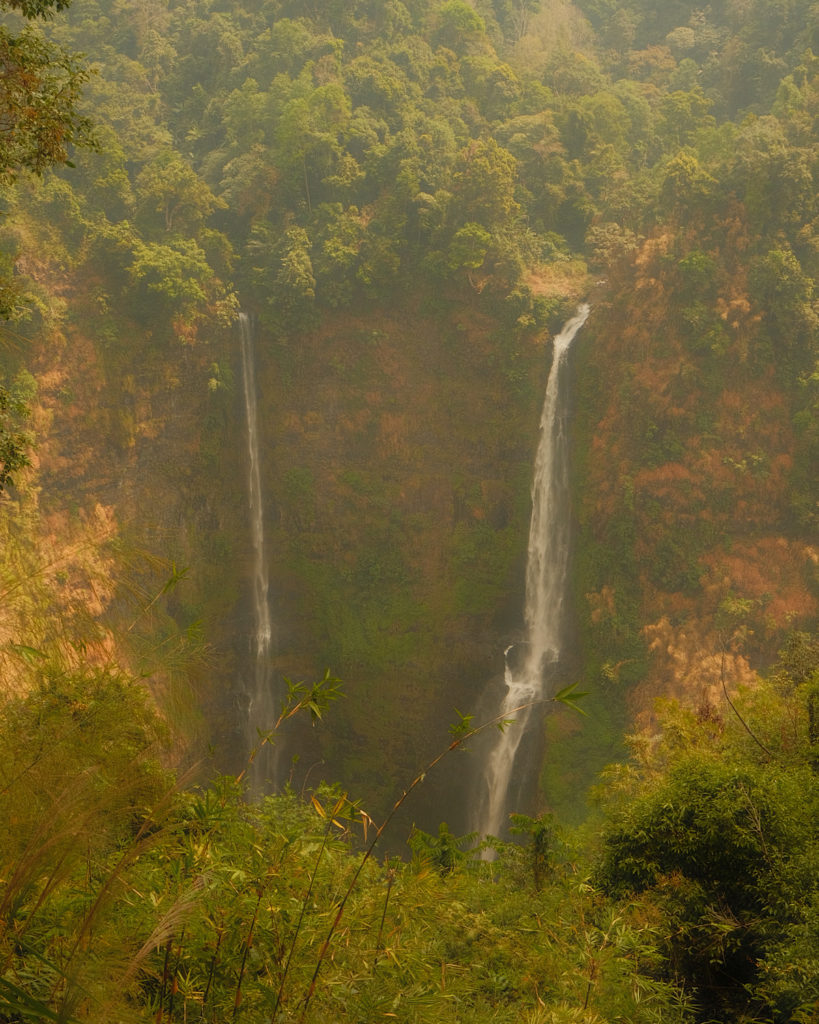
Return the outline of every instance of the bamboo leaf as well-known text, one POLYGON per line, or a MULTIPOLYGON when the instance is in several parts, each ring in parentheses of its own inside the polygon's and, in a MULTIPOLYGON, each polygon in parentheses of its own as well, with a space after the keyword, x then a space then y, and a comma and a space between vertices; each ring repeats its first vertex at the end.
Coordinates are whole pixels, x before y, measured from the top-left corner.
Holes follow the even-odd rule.
POLYGON ((562 704, 576 711, 582 715, 587 716, 587 712, 575 702, 588 695, 588 691, 579 691, 577 681, 563 688, 552 696, 551 700, 562 704))
POLYGON ((8 646, 12 651, 23 659, 26 663, 32 665, 47 660, 47 655, 39 649, 27 645, 10 642, 8 646))
POLYGON ((50 1009, 46 1004, 28 994, 25 990, 5 978, 0 978, 0 1011, 3 1015, 10 1014, 24 1014, 28 1017, 38 1020, 60 1021, 64 1024, 75 1024, 76 1018, 67 1018, 50 1009))

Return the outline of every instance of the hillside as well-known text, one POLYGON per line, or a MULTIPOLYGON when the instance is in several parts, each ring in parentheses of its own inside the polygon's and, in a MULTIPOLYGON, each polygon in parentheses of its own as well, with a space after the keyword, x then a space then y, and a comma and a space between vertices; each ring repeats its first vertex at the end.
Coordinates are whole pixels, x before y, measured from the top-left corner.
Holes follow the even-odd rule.
POLYGON ((819 1007, 819 759, 819 298, 819 6, 811 0, 575 0, 0 0, 0 670, 0 1024, 233 1024, 403 1021, 407 1024, 810 1024, 819 1007), (498 711, 517 687, 535 708, 498 711), (532 710, 521 755, 507 742, 532 710))
POLYGON ((250 663, 250 544, 236 312, 254 316, 263 438, 262 472, 277 676, 318 679, 329 666, 348 694, 329 731, 290 742, 304 757, 296 777, 314 765, 382 805, 443 740, 456 707, 469 713, 502 670, 501 651, 520 626, 529 480, 552 332, 592 289, 594 306, 575 364, 575 663, 595 712, 588 727, 553 715, 545 803, 578 805, 571 793, 619 749, 621 730, 669 692, 698 705, 771 663, 787 632, 816 623, 816 278, 815 201, 817 71, 808 5, 792 4, 771 31, 768 7, 652 10, 643 5, 426 2, 240 6, 205 2, 153 7, 82 0, 48 30, 61 43, 90 53, 99 71, 86 86, 87 105, 99 124, 100 152, 78 151, 72 167, 7 192, 2 242, 27 299, 4 355, 8 380, 24 365, 37 377, 35 467, 24 480, 38 501, 35 563, 53 549, 71 567, 77 531, 104 518, 112 561, 97 601, 107 628, 129 628, 128 591, 151 597, 164 583, 158 557, 188 574, 164 600, 155 646, 173 634, 196 648, 188 705, 202 709, 217 765, 238 770, 248 753, 243 707, 250 663))

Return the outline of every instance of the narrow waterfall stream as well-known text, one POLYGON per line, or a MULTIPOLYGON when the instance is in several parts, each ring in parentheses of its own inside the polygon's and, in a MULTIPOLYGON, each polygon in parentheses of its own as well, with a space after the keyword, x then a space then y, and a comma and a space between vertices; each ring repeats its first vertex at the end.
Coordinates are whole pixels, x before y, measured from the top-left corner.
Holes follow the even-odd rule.
MULTIPOLYGON (((262 495, 257 417, 254 338, 251 320, 246 313, 239 313, 241 345, 243 389, 247 422, 248 492, 253 561, 252 566, 252 592, 254 627, 251 644, 252 666, 248 684, 245 735, 248 753, 259 744, 259 730, 264 732, 272 727, 277 713, 270 662, 272 638, 272 624, 269 605, 269 580, 265 549, 263 499, 262 495)), ((277 783, 275 747, 267 743, 257 754, 249 771, 251 790, 257 794, 275 789, 277 783)))
POLYGON ((505 652, 505 692, 497 713, 511 718, 515 722, 496 734, 484 764, 475 806, 475 831, 482 835, 503 835, 506 829, 510 795, 516 776, 527 768, 517 763, 521 742, 527 731, 543 719, 537 706, 514 712, 521 705, 547 698, 553 690, 553 683, 561 657, 565 626, 570 544, 570 503, 567 424, 568 402, 565 371, 569 347, 588 316, 590 306, 583 304, 554 339, 553 356, 540 423, 540 438, 535 461, 527 561, 524 615, 525 633, 522 643, 510 645, 505 652))

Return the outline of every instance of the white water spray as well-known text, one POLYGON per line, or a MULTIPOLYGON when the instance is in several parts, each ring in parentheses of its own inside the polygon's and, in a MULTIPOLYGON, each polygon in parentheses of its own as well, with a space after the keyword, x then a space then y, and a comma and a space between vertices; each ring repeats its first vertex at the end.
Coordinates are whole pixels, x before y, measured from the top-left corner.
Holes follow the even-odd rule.
POLYGON ((570 545, 570 505, 565 368, 569 347, 588 316, 590 307, 584 304, 554 339, 553 357, 540 424, 540 438, 535 461, 526 575, 525 610, 525 635, 523 655, 511 664, 510 654, 516 643, 505 650, 505 694, 497 713, 515 720, 498 734, 483 767, 480 793, 476 803, 476 831, 483 835, 500 835, 505 828, 510 788, 516 773, 516 760, 521 741, 533 720, 540 721, 536 706, 515 712, 521 705, 548 698, 559 661, 564 633, 570 545))
MULTIPOLYGON (((258 731, 271 728, 275 719, 275 705, 270 667, 272 628, 269 604, 269 580, 265 550, 264 525, 264 508, 262 495, 257 417, 257 401, 255 375, 255 358, 251 320, 246 313, 239 313, 241 344, 243 389, 247 421, 248 489, 252 550, 254 631, 252 640, 253 672, 248 690, 247 717, 245 732, 249 751, 257 746, 259 741, 258 731)), ((275 786, 275 762, 270 745, 265 745, 255 759, 250 770, 251 787, 256 793, 275 786)))

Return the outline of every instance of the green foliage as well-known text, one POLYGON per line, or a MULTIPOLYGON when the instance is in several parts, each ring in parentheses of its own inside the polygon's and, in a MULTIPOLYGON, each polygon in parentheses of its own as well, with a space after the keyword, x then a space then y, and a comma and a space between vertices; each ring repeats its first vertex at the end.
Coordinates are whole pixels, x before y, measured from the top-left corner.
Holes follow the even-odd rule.
POLYGON ((813 281, 802 269, 798 259, 790 249, 773 249, 755 263, 751 272, 755 296, 764 312, 768 337, 776 354, 781 356, 781 371, 786 378, 793 379, 801 372, 812 369, 819 354, 819 320, 813 306, 813 281))
POLYGON ((771 1021, 800 1019, 817 997, 819 973, 805 967, 803 944, 814 926, 816 894, 815 871, 819 839, 816 827, 811 683, 818 668, 811 642, 793 640, 786 651, 775 683, 735 699, 726 714, 707 706, 697 715, 671 707, 665 713, 663 738, 658 746, 639 746, 635 766, 614 773, 605 800, 613 810, 605 830, 599 878, 606 890, 617 895, 642 894, 643 902, 659 909, 672 973, 699 1003, 703 1019, 744 1020, 749 1013, 771 1021), (790 972, 783 965, 788 961, 801 965, 790 972))
MULTIPOLYGON (((31 24, 14 34, 7 25, 0 28, 0 62, 3 72, 0 88, 0 124, 3 130, 0 145, 0 181, 7 187, 14 183, 22 170, 39 175, 55 165, 69 164, 73 147, 94 147, 94 136, 91 121, 79 111, 82 87, 89 79, 89 70, 80 56, 48 41, 31 24)), ((18 12, 26 19, 46 18, 68 6, 66 0, 3 0, 0 10, 18 12)), ((0 279, 0 318, 11 320, 21 315, 20 289, 11 276, 4 274, 0 279)))
MULTIPOLYGON (((457 662, 444 637, 452 619, 492 633, 506 606, 522 535, 503 510, 525 505, 527 481, 515 478, 495 518, 466 442, 459 450, 458 508, 432 561, 442 566, 433 603, 422 589, 421 527, 450 509, 404 515, 404 489, 426 506, 419 461, 398 481, 338 457, 345 435, 385 429, 413 371, 375 338, 368 356, 396 380, 394 392, 370 383, 360 351, 332 337, 326 316, 356 318, 365 336, 401 292, 464 324, 463 360, 483 360, 501 435, 507 432, 507 397, 532 397, 530 335, 562 315, 582 257, 591 259, 623 303, 601 308, 601 328, 579 359, 578 449, 605 448, 612 475, 577 472, 577 594, 586 679, 612 703, 572 738, 550 720, 550 744, 584 762, 616 747, 617 701, 646 670, 645 621, 668 614, 681 629, 693 606, 714 624, 735 623, 763 600, 728 583, 717 595, 704 587, 724 537, 767 529, 810 540, 817 516, 816 201, 817 17, 809 2, 694 5, 580 0, 597 34, 587 47, 579 30, 564 48, 552 9, 527 0, 351 2, 140 6, 84 0, 48 44, 34 32, 3 36, 6 127, 0 172, 65 162, 89 131, 74 109, 86 71, 64 52, 90 49, 101 73, 86 84, 106 152, 7 203, 6 262, 38 279, 32 324, 58 324, 62 297, 87 286, 86 309, 69 311, 64 335, 92 323, 98 355, 124 398, 115 412, 122 462, 155 439, 139 414, 125 347, 147 377, 157 364, 138 361, 171 333, 206 346, 194 392, 210 388, 206 440, 185 464, 218 476, 230 445, 229 346, 213 340, 232 309, 231 276, 274 333, 276 370, 321 392, 315 408, 288 419, 312 439, 333 421, 333 467, 291 465, 276 477, 280 535, 305 649, 355 668, 352 700, 375 740, 396 745, 400 685, 423 661, 421 636, 457 662), (777 453, 758 442, 736 395, 744 382, 766 383, 773 366, 783 387, 777 453), (746 445, 732 448, 723 433, 730 418, 746 445), (749 511, 751 483, 769 519, 749 511), (774 474, 788 478, 789 500, 773 489, 774 474), (708 460, 724 475, 709 493, 708 460), (649 330, 631 330, 643 311, 649 330)), ((739 706, 775 757, 766 764, 745 733, 720 733, 706 714, 684 756, 673 751, 608 830, 600 879, 627 904, 590 887, 542 819, 521 820, 536 857, 501 848, 498 865, 469 863, 455 838, 443 832, 426 843, 443 874, 370 864, 351 893, 343 925, 324 939, 357 861, 347 839, 349 801, 334 792, 307 808, 289 796, 249 808, 233 782, 165 799, 147 747, 114 716, 112 693, 146 735, 154 728, 115 672, 47 671, 39 641, 22 635, 4 653, 50 681, 8 709, 32 735, 36 700, 68 776, 33 763, 7 815, 35 847, 40 836, 24 805, 51 814, 56 793, 54 860, 18 889, 0 973, 8 1015, 233 1019, 328 1019, 690 1021, 677 979, 719 1014, 809 1020, 816 987, 815 836, 795 821, 798 792, 812 811, 816 689, 811 673, 782 685, 789 719, 768 693, 739 706), (82 855, 67 812, 85 824, 109 782, 121 792, 97 840, 82 855), (80 748, 84 688, 113 744, 80 748), (796 721, 804 748, 778 746, 796 721), (744 1004, 736 979, 754 987, 744 1004)), ((28 444, 23 413, 10 388, 0 393, 0 486, 23 466, 28 444)), ((209 587, 227 607, 235 593, 219 573, 241 556, 208 534, 209 587)), ((444 343, 419 350, 456 402, 461 372, 444 343)), ((374 741, 372 751, 344 750, 350 764, 384 775, 384 748, 374 741)), ((419 721, 434 684, 425 680, 399 714, 419 721)), ((63 0, 9 0, 26 17, 64 8, 63 0)), ((195 353, 161 364, 171 390, 195 353)), ((324 690, 293 694, 320 718, 324 690)), ((27 766, 23 741, 10 742, 8 764, 27 766)), ((548 789, 581 804, 566 776, 548 789)), ((229 531, 210 494, 205 503, 223 538, 229 531)), ((0 302, 5 316, 21 306, 9 285, 0 302)), ((3 886, 18 869, 4 860, 3 886)), ((572 706, 571 687, 554 698, 572 706)))
MULTIPOLYGON (((237 779, 219 778, 205 789, 176 790, 155 760, 161 727, 140 689, 121 674, 59 674, 31 697, 5 702, 0 723, 4 773, 0 796, 3 811, 0 962, 0 1013, 34 1020, 205 1019, 359 1020, 367 1012, 405 1012, 417 1021, 491 1019, 510 1022, 542 1008, 623 1014, 635 1022, 683 1019, 676 991, 652 977, 658 959, 649 930, 627 911, 615 915, 560 856, 548 822, 526 822, 542 868, 536 890, 521 885, 519 849, 497 845, 497 862, 470 862, 459 840, 442 824, 437 838, 416 832, 413 863, 374 863, 371 817, 339 791, 321 787, 307 803, 287 794, 248 805, 237 779), (351 840, 360 826, 368 847, 362 855, 351 840)), ((315 687, 294 687, 286 714, 295 714, 336 691, 329 676, 315 687)))
POLYGON ((98 957, 87 949, 87 939, 110 907, 123 867, 146 845, 146 808, 158 805, 170 782, 158 763, 164 731, 147 701, 146 692, 113 671, 65 674, 39 654, 43 683, 28 698, 3 701, 1 735, 3 824, 0 835, 3 883, 0 887, 0 968, 5 985, 0 990, 0 1013, 21 1005, 35 1019, 68 1019, 100 984, 110 984, 111 959, 101 969, 98 957))
POLYGON ((134 282, 144 282, 148 290, 161 296, 174 305, 187 309, 205 301, 206 295, 203 285, 210 275, 210 270, 204 253, 194 240, 180 239, 167 244, 135 242, 133 258, 129 271, 134 282))
POLYGON ((259 284, 264 284, 270 320, 288 326, 308 321, 315 293, 315 278, 310 252, 310 240, 304 228, 292 227, 277 241, 273 241, 273 233, 264 225, 257 225, 248 247, 253 259, 252 275, 259 284))
POLYGON ((586 713, 581 706, 576 702, 589 694, 586 692, 578 690, 578 683, 573 683, 560 689, 559 691, 552 695, 551 700, 584 715, 586 713))
POLYGON ((556 827, 553 816, 549 814, 534 818, 519 814, 510 815, 511 825, 510 831, 514 835, 521 835, 530 837, 532 877, 535 890, 540 892, 546 877, 554 867, 554 849, 556 842, 556 827))
MULTIPOLYGON (((93 138, 90 121, 77 112, 81 90, 89 74, 81 58, 45 41, 40 33, 29 27, 16 36, 4 27, 0 33, 0 58, 5 69, 0 97, 0 115, 3 125, 3 144, 0 148, 0 174, 8 182, 24 169, 39 174, 49 167, 68 162, 72 145, 90 145, 93 138)), ((25 17, 42 15, 48 4, 19 4, 25 17)), ((58 9, 68 5, 58 4, 58 9)))
POLYGON ((457 581, 454 596, 458 611, 472 615, 484 613, 497 604, 500 595, 506 588, 516 553, 515 546, 519 539, 509 526, 495 530, 489 522, 461 522, 455 528, 452 549, 457 581))
POLYGON ((25 429, 27 419, 30 414, 29 403, 33 397, 33 378, 25 371, 19 375, 10 387, 0 385, 0 492, 13 483, 16 473, 30 464, 28 453, 33 445, 33 438, 31 433, 25 429))
POLYGON ((462 0, 447 0, 441 6, 438 14, 439 22, 437 37, 441 44, 459 52, 478 46, 485 32, 485 24, 475 10, 462 0))
POLYGON ((452 272, 462 269, 472 270, 480 268, 483 264, 492 241, 492 236, 478 224, 471 222, 461 227, 454 235, 448 251, 447 267, 452 272))
POLYGON ((493 138, 475 140, 458 154, 453 171, 452 189, 454 198, 453 212, 457 223, 475 222, 491 227, 508 222, 518 210, 514 195, 514 184, 517 172, 517 164, 512 155, 497 144, 493 138))
POLYGON ((159 226, 166 232, 194 232, 217 206, 225 206, 224 202, 218 202, 207 186, 185 162, 174 152, 166 151, 144 166, 135 179, 135 193, 139 206, 148 214, 160 214, 159 226))
POLYGON ((474 842, 475 834, 459 837, 453 836, 445 822, 439 825, 438 836, 433 836, 419 829, 414 829, 408 841, 410 848, 419 864, 431 864, 441 875, 445 876, 452 873, 458 864, 463 864, 469 856, 461 847, 474 842))
POLYGON ((668 162, 662 188, 662 197, 668 208, 677 212, 690 206, 699 204, 711 195, 716 184, 712 176, 703 169, 696 157, 682 150, 678 155, 668 162))

